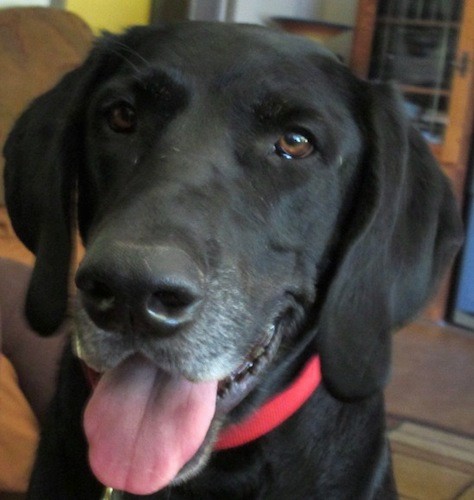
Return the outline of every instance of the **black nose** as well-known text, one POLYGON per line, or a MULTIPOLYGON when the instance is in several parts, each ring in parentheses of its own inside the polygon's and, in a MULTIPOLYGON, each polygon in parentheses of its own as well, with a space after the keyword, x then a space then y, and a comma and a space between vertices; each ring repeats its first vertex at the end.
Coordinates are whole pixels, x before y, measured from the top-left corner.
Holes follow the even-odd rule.
POLYGON ((202 295, 202 272, 187 253, 180 249, 169 247, 143 247, 121 243, 113 243, 106 248, 102 245, 88 253, 81 264, 76 275, 76 284, 79 289, 82 302, 89 315, 98 326, 105 329, 124 331, 129 330, 166 336, 172 334, 195 318, 202 295))

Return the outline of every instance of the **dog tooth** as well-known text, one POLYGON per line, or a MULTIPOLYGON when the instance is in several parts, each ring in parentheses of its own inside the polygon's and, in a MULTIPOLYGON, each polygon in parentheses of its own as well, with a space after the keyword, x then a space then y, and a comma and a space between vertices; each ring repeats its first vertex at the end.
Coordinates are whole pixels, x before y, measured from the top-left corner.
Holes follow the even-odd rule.
POLYGON ((236 375, 235 380, 238 382, 242 381, 252 368, 254 365, 254 363, 249 361, 248 360, 245 364, 245 365, 241 371, 236 375))
POLYGON ((230 388, 230 384, 226 383, 222 388, 221 386, 218 390, 218 396, 222 398, 228 393, 230 388))
POLYGON ((259 346, 255 349, 254 354, 254 358, 257 358, 264 354, 266 350, 266 347, 264 346, 259 346))
POLYGON ((254 360, 250 361, 247 361, 244 368, 243 372, 246 372, 250 370, 254 365, 254 360))
POLYGON ((257 371, 259 365, 258 360, 257 362, 253 364, 253 366, 249 369, 249 373, 254 376, 257 371))

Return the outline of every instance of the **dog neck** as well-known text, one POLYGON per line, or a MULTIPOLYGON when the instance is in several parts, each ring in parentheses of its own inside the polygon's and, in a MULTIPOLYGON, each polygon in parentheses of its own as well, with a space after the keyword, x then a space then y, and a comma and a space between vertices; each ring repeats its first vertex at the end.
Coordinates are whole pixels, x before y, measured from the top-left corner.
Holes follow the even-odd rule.
POLYGON ((315 355, 309 359, 293 382, 287 387, 273 397, 245 419, 224 429, 220 434, 217 442, 214 447, 215 451, 220 451, 238 447, 251 442, 267 434, 279 426, 298 411, 316 390, 321 382, 320 358, 315 355))

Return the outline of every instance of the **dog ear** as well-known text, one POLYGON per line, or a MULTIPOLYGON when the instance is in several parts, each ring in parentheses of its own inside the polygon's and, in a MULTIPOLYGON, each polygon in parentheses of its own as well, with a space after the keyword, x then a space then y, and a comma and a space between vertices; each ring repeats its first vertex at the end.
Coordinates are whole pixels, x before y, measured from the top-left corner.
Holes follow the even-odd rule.
POLYGON ((404 120, 399 97, 388 85, 374 85, 369 88, 370 102, 365 111, 368 115, 365 119, 367 151, 360 165, 362 169, 361 188, 357 195, 356 206, 349 220, 349 235, 334 276, 328 287, 327 297, 321 309, 319 333, 316 342, 321 358, 324 379, 328 387, 335 395, 344 399, 362 398, 382 389, 388 376, 391 353, 391 332, 412 318, 423 307, 461 243, 461 223, 456 204, 448 183, 420 135, 404 120))
POLYGON ((26 316, 32 327, 39 332, 46 335, 56 331, 67 310, 69 271, 71 256, 71 216, 74 209, 71 202, 84 155, 85 132, 84 128, 87 103, 96 84, 112 75, 120 64, 127 64, 136 69, 136 64, 146 62, 134 49, 140 39, 140 32, 147 28, 135 26, 122 35, 104 33, 82 66, 67 74, 53 89, 36 99, 16 123, 7 140, 4 151, 5 159, 5 191, 7 206, 14 229, 21 240, 37 256, 26 300, 26 316))
POLYGON ((7 140, 4 150, 5 160, 5 193, 7 206, 14 230, 25 245, 37 256, 26 299, 26 316, 32 327, 45 336, 55 331, 63 320, 67 307, 69 270, 71 255, 71 214, 73 210, 71 203, 78 168, 83 155, 83 110, 91 83, 95 79, 102 53, 96 48, 81 67, 67 74, 53 89, 36 99, 17 121, 7 140))

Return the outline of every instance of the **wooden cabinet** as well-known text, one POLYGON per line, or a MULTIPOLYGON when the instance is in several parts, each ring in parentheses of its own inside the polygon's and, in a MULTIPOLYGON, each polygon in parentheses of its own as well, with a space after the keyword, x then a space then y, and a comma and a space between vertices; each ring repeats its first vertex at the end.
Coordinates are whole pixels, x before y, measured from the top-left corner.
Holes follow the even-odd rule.
POLYGON ((359 77, 397 82, 405 97, 406 110, 430 144, 434 153, 453 182, 456 192, 461 200, 463 194, 469 148, 472 138, 474 93, 474 0, 359 0, 350 66, 359 77))
MULTIPOLYGON (((473 143, 474 93, 474 0, 359 0, 350 64, 354 73, 363 78, 396 82, 403 93, 406 111, 427 140, 445 172, 450 178, 461 205, 465 189, 469 151, 473 143)), ((425 312, 425 317, 438 321, 445 319, 450 286, 448 278, 438 295, 425 312)))

